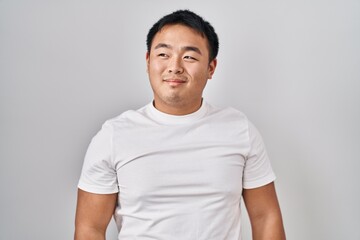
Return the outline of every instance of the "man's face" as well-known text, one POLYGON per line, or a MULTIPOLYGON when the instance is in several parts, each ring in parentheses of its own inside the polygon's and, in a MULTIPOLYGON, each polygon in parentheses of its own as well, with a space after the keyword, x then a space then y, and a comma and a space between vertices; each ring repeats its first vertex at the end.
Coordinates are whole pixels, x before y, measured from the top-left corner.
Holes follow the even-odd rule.
POLYGON ((177 24, 175 25, 165 25, 155 36, 152 42, 150 53, 146 54, 147 68, 150 81, 154 94, 155 107, 159 110, 170 114, 181 115, 190 113, 195 111, 201 106, 202 92, 206 85, 208 79, 211 79, 216 66, 216 60, 212 60, 209 64, 209 52, 207 39, 203 37, 196 31, 184 25, 177 24))

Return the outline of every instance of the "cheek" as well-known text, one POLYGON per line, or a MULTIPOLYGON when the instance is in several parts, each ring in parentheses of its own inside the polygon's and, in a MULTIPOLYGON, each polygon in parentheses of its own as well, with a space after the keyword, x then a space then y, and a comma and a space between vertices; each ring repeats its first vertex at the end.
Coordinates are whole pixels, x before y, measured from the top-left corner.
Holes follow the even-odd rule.
POLYGON ((154 86, 158 86, 162 81, 163 73, 163 69, 164 69, 163 65, 157 62, 151 62, 148 66, 148 73, 149 79, 152 85, 154 86))
POLYGON ((208 70, 206 66, 192 66, 187 69, 187 70, 190 75, 192 75, 195 80, 202 81, 205 79, 207 80, 209 75, 209 74, 208 70))
POLYGON ((149 67, 148 65, 149 71, 156 73, 162 72, 164 69, 165 68, 164 63, 162 63, 158 61, 152 61, 151 63, 150 61, 149 67))

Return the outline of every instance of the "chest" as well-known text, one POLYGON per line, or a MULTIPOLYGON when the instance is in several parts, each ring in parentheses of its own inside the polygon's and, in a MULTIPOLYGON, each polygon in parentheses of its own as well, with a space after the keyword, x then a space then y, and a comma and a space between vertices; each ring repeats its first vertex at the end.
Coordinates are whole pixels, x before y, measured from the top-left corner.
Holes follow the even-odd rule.
POLYGON ((136 129, 125 134, 126 138, 120 136, 114 140, 114 153, 121 200, 123 207, 132 206, 136 203, 145 206, 175 206, 198 205, 201 209, 203 204, 209 207, 209 198, 224 203, 228 202, 239 203, 242 191, 242 176, 245 163, 245 155, 248 148, 247 137, 240 132, 227 127, 220 131, 204 126, 195 129, 179 128, 166 129, 156 128, 136 129))

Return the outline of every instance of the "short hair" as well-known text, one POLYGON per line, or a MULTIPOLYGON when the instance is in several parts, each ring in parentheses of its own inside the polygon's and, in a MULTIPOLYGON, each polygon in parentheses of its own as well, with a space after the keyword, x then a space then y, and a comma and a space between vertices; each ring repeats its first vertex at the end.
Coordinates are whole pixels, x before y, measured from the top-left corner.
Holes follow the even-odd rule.
POLYGON ((218 37, 212 25, 201 17, 193 12, 189 10, 178 10, 170 14, 166 15, 159 20, 152 26, 147 35, 146 43, 147 45, 147 51, 150 53, 152 43, 153 39, 158 32, 166 25, 182 24, 183 25, 191 28, 195 30, 208 40, 209 56, 209 62, 216 58, 219 48, 219 42, 218 37))

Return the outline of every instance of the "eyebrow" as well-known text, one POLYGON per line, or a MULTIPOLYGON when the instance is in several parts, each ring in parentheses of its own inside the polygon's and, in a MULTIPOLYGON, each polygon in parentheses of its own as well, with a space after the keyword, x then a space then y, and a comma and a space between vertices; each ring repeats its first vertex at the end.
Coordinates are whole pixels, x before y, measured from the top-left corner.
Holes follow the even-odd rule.
MULTIPOLYGON (((199 48, 198 48, 194 46, 185 46, 180 48, 183 50, 188 51, 193 51, 201 55, 202 55, 202 54, 199 48)), ((160 43, 156 45, 154 49, 164 48, 171 49, 172 49, 172 46, 168 44, 162 43, 160 43)))

